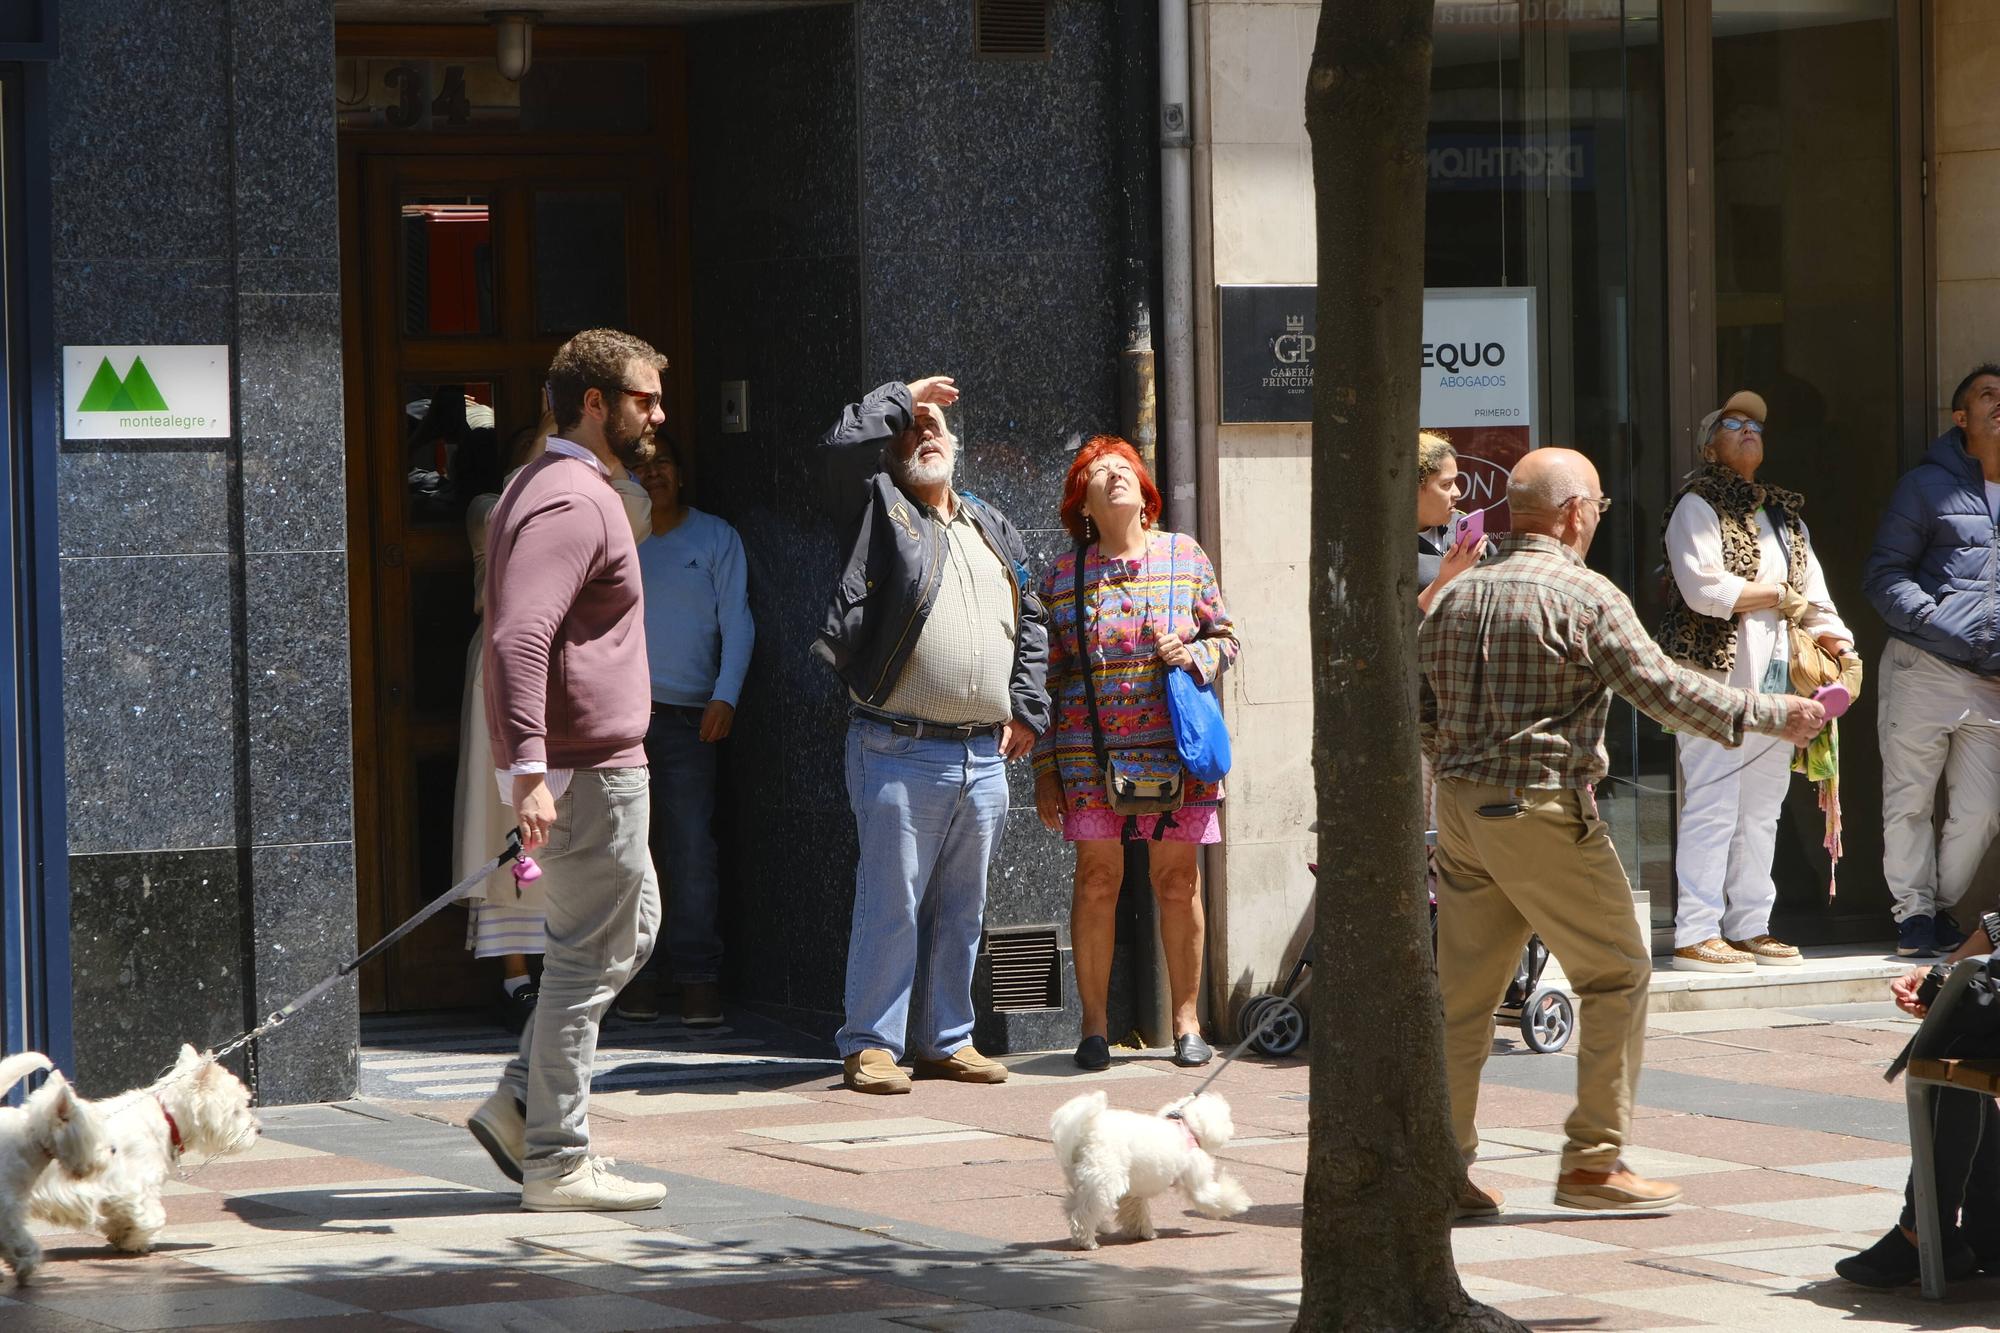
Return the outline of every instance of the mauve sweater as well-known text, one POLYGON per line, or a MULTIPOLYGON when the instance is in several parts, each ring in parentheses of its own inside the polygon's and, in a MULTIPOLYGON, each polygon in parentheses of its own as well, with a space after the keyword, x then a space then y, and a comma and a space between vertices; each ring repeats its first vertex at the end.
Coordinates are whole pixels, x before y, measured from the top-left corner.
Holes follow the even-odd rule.
POLYGON ((631 530, 617 493, 591 462, 547 452, 526 467, 505 492, 489 519, 485 600, 488 634, 484 660, 487 719, 495 766, 503 770, 537 760, 557 769, 643 768, 651 705, 639 565, 631 530))

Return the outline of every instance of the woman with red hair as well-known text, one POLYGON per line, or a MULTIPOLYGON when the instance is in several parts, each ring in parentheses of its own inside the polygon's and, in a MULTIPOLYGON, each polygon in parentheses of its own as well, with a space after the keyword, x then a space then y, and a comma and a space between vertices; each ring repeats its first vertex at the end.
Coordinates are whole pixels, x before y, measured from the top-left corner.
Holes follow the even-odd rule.
POLYGON ((1107 1003, 1125 840, 1146 839, 1173 1006, 1174 1061, 1190 1067, 1206 1063, 1213 1053, 1202 1037, 1196 1005, 1201 976, 1204 922, 1199 890, 1198 847, 1219 840, 1220 786, 1183 777, 1184 804, 1170 814, 1127 816, 1111 809, 1097 755, 1084 676, 1089 670, 1106 749, 1174 753, 1165 673, 1184 669, 1202 683, 1215 681, 1240 651, 1209 560, 1194 538, 1156 529, 1162 498, 1135 450, 1121 438, 1097 435, 1079 450, 1066 479, 1060 517, 1078 546, 1052 561, 1039 590, 1049 618, 1049 681, 1054 723, 1039 739, 1033 755, 1038 811, 1044 823, 1075 845, 1072 915, 1073 958, 1082 1013, 1082 1035, 1074 1060, 1086 1070, 1109 1066, 1107 1003))

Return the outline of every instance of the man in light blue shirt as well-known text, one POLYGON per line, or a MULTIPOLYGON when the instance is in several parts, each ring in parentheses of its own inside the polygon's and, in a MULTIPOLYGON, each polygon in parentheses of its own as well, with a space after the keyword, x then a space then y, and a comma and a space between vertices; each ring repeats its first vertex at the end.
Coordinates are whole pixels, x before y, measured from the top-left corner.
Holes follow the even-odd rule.
MULTIPOLYGON (((644 593, 644 623, 651 674, 652 718, 645 745, 652 779, 653 853, 668 899, 664 950, 681 991, 682 1019, 688 1026, 712 1026, 723 1022, 718 981, 723 946, 717 929, 718 861, 711 825, 715 803, 717 744, 729 734, 752 651, 754 628, 747 600, 746 562, 740 538, 725 520, 686 505, 676 447, 663 437, 657 459, 634 473, 652 500, 652 534, 637 547, 644 593)), ((616 1006, 619 1016, 643 1022, 659 1017, 657 973, 650 969, 629 985, 616 1006)))

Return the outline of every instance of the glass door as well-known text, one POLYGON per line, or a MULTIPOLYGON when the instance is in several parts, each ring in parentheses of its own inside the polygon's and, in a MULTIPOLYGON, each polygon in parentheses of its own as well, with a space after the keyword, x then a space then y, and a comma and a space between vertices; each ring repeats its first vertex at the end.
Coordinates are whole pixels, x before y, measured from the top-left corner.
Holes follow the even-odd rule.
MULTIPOLYGON (((1824 0, 1807 7, 1778 0, 1716 0, 1690 7, 1681 30, 1684 67, 1685 232, 1673 242, 1688 258, 1675 403, 1675 475, 1696 466, 1697 420, 1737 389, 1753 389, 1770 404, 1762 479, 1799 491, 1832 598, 1872 669, 1885 642, 1879 621, 1861 591, 1861 575, 1884 499, 1902 471, 1911 436, 1923 434, 1922 407, 1923 325, 1905 314, 1909 295, 1921 282, 1920 243, 1911 233, 1909 138, 1913 5, 1892 0, 1824 0)), ((1838 896, 1830 898, 1826 827, 1813 785, 1794 782, 1781 821, 1774 870, 1779 895, 1773 930, 1783 938, 1814 941, 1879 934, 1888 902, 1881 874, 1881 780, 1872 697, 1841 721, 1843 844, 1838 896)))

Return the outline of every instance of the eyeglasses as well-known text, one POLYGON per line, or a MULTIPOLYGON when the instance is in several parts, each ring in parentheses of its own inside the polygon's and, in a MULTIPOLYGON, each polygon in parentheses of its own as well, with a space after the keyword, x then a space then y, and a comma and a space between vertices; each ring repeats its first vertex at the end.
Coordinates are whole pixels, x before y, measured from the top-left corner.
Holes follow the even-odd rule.
POLYGON ((1613 502, 1611 497, 1579 495, 1570 497, 1570 500, 1593 506, 1600 515, 1607 513, 1613 502))
POLYGON ((1765 428, 1763 424, 1753 419, 1730 417, 1722 417, 1718 423, 1719 428, 1731 430, 1746 430, 1761 436, 1764 432, 1765 428))
POLYGON ((622 393, 638 401, 648 416, 663 404, 663 393, 641 391, 619 384, 616 388, 622 393))

